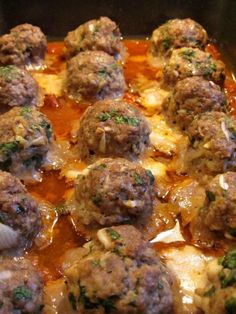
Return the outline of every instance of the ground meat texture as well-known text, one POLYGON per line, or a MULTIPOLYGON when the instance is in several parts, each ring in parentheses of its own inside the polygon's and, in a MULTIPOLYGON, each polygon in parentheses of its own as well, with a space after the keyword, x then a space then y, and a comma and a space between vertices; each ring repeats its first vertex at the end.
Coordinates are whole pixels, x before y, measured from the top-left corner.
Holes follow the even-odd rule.
POLYGON ((77 145, 80 157, 83 160, 91 160, 97 157, 122 157, 133 160, 142 154, 149 145, 149 135, 151 131, 148 123, 144 116, 134 107, 125 102, 121 101, 104 100, 96 103, 93 106, 89 107, 81 118, 77 135, 78 145, 77 145))
POLYGON ((215 231, 219 231, 224 233, 229 236, 236 236, 236 172, 226 172, 228 173, 218 175, 212 180, 209 183, 206 189, 207 202, 204 211, 204 223, 208 226, 210 230, 215 231))
POLYGON ((0 171, 0 231, 1 237, 0 246, 0 250, 5 249, 9 249, 13 247, 22 248, 29 247, 38 233, 41 227, 41 218, 37 203, 36 202, 27 191, 24 185, 17 178, 6 172, 0 171), (7 231, 3 227, 2 229, 2 224, 7 226, 13 229, 17 234, 16 241, 6 239, 4 244, 4 237, 7 231))
POLYGON ((212 111, 226 111, 226 99, 225 94, 221 91, 220 87, 213 82, 205 80, 201 77, 193 76, 194 77, 187 78, 178 82, 175 87, 171 96, 167 100, 164 105, 166 111, 168 115, 172 122, 177 123, 182 129, 186 129, 196 116, 205 112, 212 111))
POLYGON ((171 313, 172 309, 172 295, 171 288, 172 280, 166 268, 161 262, 156 253, 138 231, 132 226, 125 225, 116 227, 106 228, 98 231, 96 240, 85 245, 86 250, 81 251, 81 255, 73 266, 66 270, 65 274, 69 300, 73 309, 82 314, 92 313, 96 314, 115 313, 125 314, 126 313, 148 314, 171 313))
POLYGON ((121 34, 119 28, 116 23, 111 20, 107 17, 101 17, 96 20, 91 20, 81 25, 76 29, 68 33, 64 41, 67 49, 67 53, 70 57, 74 56, 80 52, 88 50, 99 51, 103 51, 117 58, 123 58, 125 50, 123 45, 121 41, 121 34))
POLYGON ((0 314, 13 313, 41 313, 43 306, 43 281, 39 273, 32 265, 28 260, 20 258, 22 259, 2 259, 0 262, 0 314))
POLYGON ((143 169, 141 166, 120 158, 115 159, 103 158, 87 168, 85 175, 81 175, 76 182, 75 193, 77 204, 76 211, 82 223, 87 224, 96 223, 102 225, 107 225, 123 223, 127 222, 140 223, 144 224, 152 212, 153 204, 154 178, 151 171, 143 169))
POLYGON ((33 107, 14 107, 9 111, 0 116, 0 169, 8 171, 14 174, 19 174, 24 169, 38 169, 43 163, 52 141, 52 130, 51 125, 46 116, 38 111, 33 107))
POLYGON ((39 92, 39 87, 37 83, 28 71, 13 65, 8 66, 0 67, 0 101, 1 107, 24 106, 34 106, 38 104, 39 92))
POLYGON ((113 57, 102 51, 85 51, 87 52, 82 52, 68 61, 66 84, 66 88, 69 95, 79 102, 81 99, 88 100, 97 100, 109 98, 117 98, 122 97, 126 87, 122 67, 117 63, 113 57))
POLYGON ((204 48, 208 40, 207 34, 204 28, 199 24, 191 19, 187 18, 188 19, 176 19, 170 20, 165 23, 153 31, 151 39, 151 53, 155 56, 161 55, 164 56, 169 56, 172 50, 173 49, 185 47, 198 48, 204 48))
POLYGON ((236 145, 236 120, 232 117, 222 112, 208 112, 203 114, 198 118, 194 119, 186 131, 190 138, 191 146, 187 158, 189 158, 191 169, 203 172, 214 174, 236 169, 236 161, 235 157, 236 145))
POLYGON ((196 76, 200 76, 208 80, 211 80, 218 84, 222 85, 225 77, 225 69, 224 65, 220 60, 216 60, 208 53, 200 50, 196 48, 182 48, 178 49, 174 49, 171 55, 170 59, 164 68, 163 74, 164 76, 164 81, 166 85, 174 85, 178 81, 188 77, 196 76))
POLYGON ((23 66, 34 65, 38 66, 42 64, 47 48, 47 41, 45 36, 40 29, 41 28, 28 24, 21 24, 11 29, 9 34, 6 34, 0 37, 0 64, 3 65, 16 64, 14 65, 23 66))

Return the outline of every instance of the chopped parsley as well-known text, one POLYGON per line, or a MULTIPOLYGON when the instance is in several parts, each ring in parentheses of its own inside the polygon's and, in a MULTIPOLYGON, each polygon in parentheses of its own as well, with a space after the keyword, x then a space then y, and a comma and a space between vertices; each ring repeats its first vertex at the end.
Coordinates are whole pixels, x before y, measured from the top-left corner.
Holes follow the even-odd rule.
POLYGON ((170 37, 166 37, 165 39, 164 37, 162 44, 164 48, 164 49, 168 50, 171 46, 172 42, 170 37))
POLYGON ((9 66, 4 66, 0 67, 0 77, 7 81, 8 82, 12 80, 13 79, 13 75, 17 73, 16 71, 17 67, 13 65, 7 65, 9 66))
POLYGON ((152 185, 154 184, 155 180, 155 178, 151 170, 147 169, 146 172, 146 173, 149 178, 151 186, 152 185))
POLYGON ((93 267, 96 267, 100 265, 100 260, 94 259, 96 260, 92 260, 91 263, 93 267))
POLYGON ((23 301, 32 300, 32 293, 30 289, 29 289, 25 286, 19 286, 14 289, 13 290, 13 297, 14 301, 18 301, 25 300, 23 301))
POLYGON ((19 148, 19 142, 17 141, 10 141, 12 142, 8 142, 0 144, 0 154, 4 155, 5 159, 9 159, 13 153, 17 152, 19 148))
POLYGON ((52 130, 51 126, 49 122, 43 119, 41 123, 40 124, 41 127, 44 128, 46 135, 49 141, 51 139, 52 135, 52 130))
POLYGON ((216 290, 214 284, 210 289, 203 294, 204 297, 209 297, 213 296, 216 290))
POLYGON ((96 195, 92 197, 92 201, 96 206, 100 206, 102 201, 101 195, 96 195))
POLYGON ((116 124, 124 124, 132 126, 138 126, 139 122, 139 119, 135 117, 131 117, 125 116, 121 114, 116 110, 112 110, 111 112, 104 112, 98 115, 97 118, 99 121, 104 122, 109 120, 113 120, 116 124))
POLYGON ((215 201, 215 197, 216 198, 214 193, 210 191, 206 190, 206 195, 209 201, 210 202, 211 202, 215 201))
POLYGON ((226 314, 235 314, 236 312, 236 299, 234 297, 230 297, 232 298, 226 300, 225 305, 225 310, 226 314))
POLYGON ((120 234, 113 229, 111 228, 107 228, 105 229, 107 234, 108 234, 111 239, 112 240, 116 240, 120 238, 120 234))
POLYGON ((98 75, 102 78, 106 78, 107 76, 107 71, 104 69, 98 71, 98 75))
POLYGON ((204 76, 209 77, 207 76, 212 75, 212 73, 216 71, 217 67, 215 63, 211 63, 210 65, 206 66, 203 68, 204 76))
POLYGON ((187 50, 181 51, 181 54, 184 59, 188 61, 193 61, 191 60, 195 57, 195 53, 196 54, 194 50, 188 49, 187 50))
POLYGON ((26 107, 26 106, 22 108, 20 112, 20 115, 26 118, 29 118, 31 115, 31 108, 30 107, 26 107))
POLYGON ((68 296, 68 298, 73 310, 76 311, 77 308, 76 303, 76 299, 73 293, 71 291, 68 296))
POLYGON ((104 163, 100 164, 97 166, 92 169, 94 170, 103 170, 108 166, 104 163))
POLYGON ((137 173, 135 171, 134 175, 135 183, 138 185, 144 185, 145 182, 144 181, 141 176, 137 173))
POLYGON ((235 269, 236 269, 236 250, 231 250, 233 251, 229 251, 224 257, 219 259, 219 264, 220 264, 225 268, 232 269, 230 270, 235 269))

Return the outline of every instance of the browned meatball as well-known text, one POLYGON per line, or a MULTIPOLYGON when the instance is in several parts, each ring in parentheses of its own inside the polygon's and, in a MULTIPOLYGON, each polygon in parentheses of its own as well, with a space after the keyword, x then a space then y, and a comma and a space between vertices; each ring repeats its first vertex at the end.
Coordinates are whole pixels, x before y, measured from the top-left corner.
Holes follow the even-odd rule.
POLYGON ((113 57, 102 51, 85 51, 87 52, 82 52, 68 61, 67 71, 66 86, 68 94, 76 100, 79 101, 82 99, 87 100, 97 100, 109 98, 117 98, 122 97, 126 86, 125 83, 122 67, 117 63, 113 57))
POLYGON ((123 58, 125 50, 123 45, 121 41, 121 34, 119 28, 116 23, 111 20, 107 17, 101 17, 96 20, 91 20, 81 25, 73 31, 69 32, 64 40, 68 55, 71 57, 77 54, 82 51, 90 50, 99 51, 103 51, 117 58, 123 58))
POLYGON ((168 99, 164 105, 168 115, 172 122, 177 123, 182 129, 186 129, 195 117, 197 115, 210 111, 226 111, 226 99, 225 94, 221 91, 220 87, 213 82, 205 80, 201 77, 193 76, 194 77, 187 78, 178 82, 175 87, 172 94, 168 99))
POLYGON ((80 175, 76 183, 75 192, 75 197, 77 202, 76 213, 79 217, 80 221, 85 224, 97 223, 101 225, 108 225, 129 222, 145 223, 147 218, 152 213, 153 205, 154 177, 150 171, 143 168, 139 165, 120 158, 114 159, 107 158, 100 160, 88 167, 85 175, 80 175))
POLYGON ((170 59, 164 68, 163 74, 165 84, 170 85, 174 85, 178 81, 188 77, 196 76, 200 76, 205 78, 205 79, 214 81, 217 84, 221 84, 222 86, 225 76, 225 69, 224 65, 221 61, 213 59, 213 57, 208 53, 200 50, 196 48, 182 48, 178 49, 174 49, 171 55, 170 59))
POLYGON ((236 236, 236 172, 228 172, 226 173, 217 175, 213 180, 211 180, 206 188, 207 201, 205 210, 204 211, 204 223, 208 226, 210 230, 215 231, 220 231, 224 233, 224 234, 228 233, 229 235, 236 236))
POLYGON ((86 244, 79 257, 76 263, 71 266, 65 273, 68 295, 72 309, 82 314, 92 313, 96 314, 115 313, 125 314, 129 313, 140 314, 149 314, 172 313, 173 301, 171 289, 172 280, 166 268, 161 262, 155 251, 143 237, 139 231, 132 226, 124 225, 125 226, 112 227, 99 230, 95 240, 86 244))
POLYGON ((16 106, 34 106, 38 104, 39 98, 39 87, 37 83, 28 71, 13 65, 8 66, 0 67, 0 101, 1 107, 16 106))
POLYGON ((0 37, 0 65, 6 65, 13 64, 21 66, 27 66, 31 65, 40 66, 44 58, 47 48, 47 43, 45 35, 42 32, 39 27, 34 26, 30 24, 21 24, 11 29, 9 34, 6 34, 0 37))
POLYGON ((29 247, 40 230, 41 224, 41 218, 37 203, 35 201, 27 191, 23 184, 16 178, 6 172, 0 171, 0 235, 0 250, 15 248, 22 248, 29 247), (5 226, 9 227, 11 228, 5 228, 5 226))
POLYGON ((193 120, 186 132, 187 132, 190 138, 191 146, 188 156, 190 163, 191 169, 202 172, 214 174, 221 173, 227 170, 232 170, 236 169, 236 153, 235 155, 236 147, 236 120, 232 117, 221 112, 208 112, 203 114, 199 117, 193 120))
POLYGON ((77 145, 80 157, 83 160, 91 160, 97 157, 123 157, 131 160, 136 159, 139 155, 143 153, 149 144, 149 135, 151 131, 148 123, 144 116, 135 108, 127 103, 122 101, 105 100, 95 103, 94 106, 89 107, 82 117, 80 121, 77 137, 78 145, 77 145))
POLYGON ((201 25, 189 18, 185 19, 173 19, 168 21, 153 31, 151 39, 151 53, 155 56, 161 55, 164 56, 169 56, 172 49, 180 48, 185 47, 200 48, 204 48, 207 42, 208 38, 207 34, 205 30, 201 25))
POLYGON ((43 163, 52 141, 52 130, 51 125, 46 116, 38 111, 33 107, 14 107, 9 111, 0 116, 0 169, 8 171, 20 177, 23 171, 27 169, 32 171, 40 167, 43 163))
POLYGON ((22 259, 2 259, 0 262, 0 301, 0 314, 17 313, 21 314, 26 313, 33 313, 31 314, 41 313, 43 306, 43 281, 41 276, 28 260, 20 258, 22 259))

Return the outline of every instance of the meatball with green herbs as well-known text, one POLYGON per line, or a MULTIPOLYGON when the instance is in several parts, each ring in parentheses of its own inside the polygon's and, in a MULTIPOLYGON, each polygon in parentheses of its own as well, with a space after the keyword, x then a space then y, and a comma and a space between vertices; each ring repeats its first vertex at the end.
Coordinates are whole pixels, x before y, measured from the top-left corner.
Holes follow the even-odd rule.
POLYGON ((106 100, 97 102, 92 106, 89 107, 80 120, 77 135, 77 143, 80 159, 90 161, 99 157, 122 157, 131 160, 135 160, 145 151, 149 144, 149 135, 151 131, 148 123, 144 116, 134 107, 123 101, 106 100))
POLYGON ((39 27, 29 24, 25 23, 17 26, 11 29, 9 33, 4 35, 0 37, 0 65, 10 65, 12 64, 20 66, 26 66, 35 67, 42 66, 47 48, 47 41, 45 36, 39 27))
POLYGON ((33 107, 14 107, 9 111, 0 116, 0 169, 8 171, 20 178, 26 171, 33 171, 38 169, 44 162, 51 143, 53 139, 51 124, 44 114, 38 111, 33 107))
POLYGON ((173 19, 168 21, 153 31, 151 39, 151 52, 153 56, 161 56, 168 57, 173 49, 185 47, 198 48, 202 49, 207 45, 208 37, 206 31, 201 25, 189 18, 184 19, 173 19))
POLYGON ((122 314, 130 313, 137 314, 151 314, 172 313, 173 309, 173 298, 171 289, 172 279, 167 269, 160 260, 157 253, 143 237, 141 233, 131 225, 124 225, 122 226, 112 227, 99 230, 94 241, 88 243, 81 249, 81 253, 76 262, 69 268, 65 271, 65 275, 69 301, 71 305, 71 309, 78 313, 85 314, 93 313, 94 314, 113 314, 117 313, 122 314))
POLYGON ((22 258, 18 259, 13 259, 5 258, 7 259, 0 259, 0 314, 20 313, 37 314, 42 313, 43 305, 43 282, 41 274, 34 268, 30 261, 22 258))
POLYGON ((218 85, 211 81, 207 81, 201 77, 194 76, 192 77, 186 78, 178 82, 174 88, 172 95, 168 98, 164 104, 165 111, 168 117, 172 123, 175 123, 183 129, 187 129, 191 122, 199 115, 206 112, 215 111, 226 111, 226 99, 225 95, 218 85))
POLYGON ((195 118, 186 130, 190 140, 190 147, 186 155, 186 160, 189 165, 189 170, 195 173, 215 175, 230 170, 234 171, 236 168, 236 122, 235 118, 222 112, 207 112, 195 118))
POLYGON ((208 227, 212 231, 218 231, 223 233, 226 237, 230 238, 236 236, 236 172, 225 172, 227 173, 217 175, 214 179, 210 181, 206 188, 207 203, 203 212, 204 222, 208 227))
POLYGON ((125 53, 125 49, 123 44, 121 40, 121 34, 119 28, 116 23, 107 17, 101 17, 96 20, 91 20, 81 25, 74 30, 68 33, 64 41, 67 49, 67 53, 71 58, 80 52, 88 50, 95 51, 103 51, 113 56, 117 59, 122 59, 125 53))
POLYGON ((15 106, 34 106, 38 105, 39 101, 39 88, 38 84, 28 71, 25 70, 14 65, 7 65, 9 66, 0 67, 0 101, 1 107, 9 108, 15 106))
POLYGON ((169 60, 164 68, 163 73, 164 77, 164 81, 166 85, 174 85, 180 80, 184 79, 188 77, 199 76, 211 81, 215 82, 217 84, 222 85, 224 81, 225 75, 225 68, 224 64, 220 60, 216 60, 208 53, 200 50, 196 48, 185 48, 174 49, 169 60))
POLYGON ((86 225, 92 224, 109 225, 123 223, 130 223, 145 224, 147 219, 152 213, 154 197, 154 176, 150 170, 146 170, 139 165, 124 159, 119 158, 113 159, 109 158, 105 158, 99 160, 87 168, 84 174, 80 175, 76 181, 75 190, 76 207, 74 215, 77 215, 79 221, 86 225))
POLYGON ((37 203, 27 191, 24 185, 17 178, 6 172, 0 171, 0 251, 14 249, 19 250, 30 247, 41 228, 42 222, 39 207, 37 203))
POLYGON ((203 288, 198 288, 195 292, 195 303, 200 310, 204 313, 215 314, 232 314, 236 313, 236 275, 235 277, 236 269, 236 251, 232 250, 225 255, 219 258, 212 261, 208 262, 207 267, 207 285, 203 288))
POLYGON ((123 96, 126 86, 122 67, 113 57, 102 51, 86 51, 80 53, 68 61, 67 68, 66 81, 65 83, 67 92, 72 98, 78 102, 82 100, 89 101, 93 101, 111 98, 111 99, 120 98, 123 96))

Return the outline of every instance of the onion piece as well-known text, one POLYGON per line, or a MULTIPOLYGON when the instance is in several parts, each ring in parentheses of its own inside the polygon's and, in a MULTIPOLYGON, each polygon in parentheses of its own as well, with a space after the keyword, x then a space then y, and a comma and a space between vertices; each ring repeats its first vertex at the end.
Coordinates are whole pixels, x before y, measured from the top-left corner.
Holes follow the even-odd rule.
POLYGON ((0 224, 0 250, 2 250, 12 248, 16 246, 18 242, 19 238, 19 233, 8 226, 1 223, 0 224))

